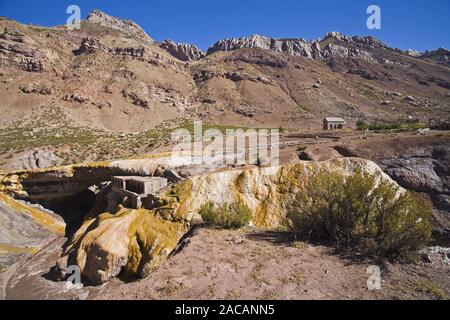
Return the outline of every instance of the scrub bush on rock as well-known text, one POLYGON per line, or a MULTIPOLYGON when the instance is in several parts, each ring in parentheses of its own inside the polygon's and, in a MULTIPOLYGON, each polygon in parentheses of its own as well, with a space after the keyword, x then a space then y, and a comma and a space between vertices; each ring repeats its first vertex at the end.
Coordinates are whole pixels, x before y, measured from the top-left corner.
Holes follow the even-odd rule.
POLYGON ((303 191, 299 192, 288 206, 288 215, 291 221, 292 230, 304 237, 330 240, 343 250, 354 250, 362 256, 380 259, 387 259, 407 257, 408 253, 415 250, 429 242, 431 235, 431 228, 429 223, 432 207, 430 202, 411 192, 401 192, 398 186, 385 179, 379 174, 371 174, 357 169, 353 175, 348 176, 335 172, 320 172, 313 176, 305 183, 303 191))

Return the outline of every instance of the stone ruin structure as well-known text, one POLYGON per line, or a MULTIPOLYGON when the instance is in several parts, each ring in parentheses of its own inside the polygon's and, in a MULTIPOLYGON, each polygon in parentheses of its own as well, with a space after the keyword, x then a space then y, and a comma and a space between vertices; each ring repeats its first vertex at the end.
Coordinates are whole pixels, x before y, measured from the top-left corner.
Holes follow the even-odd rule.
POLYGON ((158 177, 125 176, 117 176, 112 178, 112 190, 125 198, 124 205, 131 208, 136 209, 142 208, 151 209, 155 208, 158 200, 157 194, 159 193, 167 186, 168 182, 166 178, 158 177))
POLYGON ((323 122, 323 129, 325 130, 329 130, 344 129, 346 124, 345 120, 341 118, 335 117, 326 117, 323 122))

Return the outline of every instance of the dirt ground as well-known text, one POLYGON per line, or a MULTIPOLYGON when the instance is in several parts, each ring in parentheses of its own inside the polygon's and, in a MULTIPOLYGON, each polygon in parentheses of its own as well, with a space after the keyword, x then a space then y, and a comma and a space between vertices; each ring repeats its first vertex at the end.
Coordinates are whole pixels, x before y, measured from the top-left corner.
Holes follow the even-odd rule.
POLYGON ((389 265, 382 273, 381 290, 368 290, 367 263, 354 263, 334 253, 331 247, 294 242, 284 233, 256 231, 228 231, 202 228, 197 230, 182 251, 174 256, 163 266, 147 278, 131 284, 124 284, 114 280, 89 297, 94 299, 321 299, 434 299, 447 297, 450 292, 450 269, 447 265, 436 263, 432 265, 422 263, 402 265, 389 265))
POLYGON ((63 239, 58 240, 11 272, 10 277, 6 285, 6 299, 206 299, 337 299, 341 300, 360 299, 448 299, 450 294, 450 267, 442 261, 427 263, 419 260, 415 263, 389 265, 381 271, 381 290, 368 290, 367 283, 369 276, 367 269, 370 263, 356 263, 336 254, 332 248, 325 246, 292 241, 291 237, 283 233, 250 230, 240 231, 232 231, 201 228, 195 230, 184 242, 184 247, 147 278, 132 282, 116 279, 99 287, 69 288, 62 282, 54 282, 48 279, 48 272, 59 252, 63 239))

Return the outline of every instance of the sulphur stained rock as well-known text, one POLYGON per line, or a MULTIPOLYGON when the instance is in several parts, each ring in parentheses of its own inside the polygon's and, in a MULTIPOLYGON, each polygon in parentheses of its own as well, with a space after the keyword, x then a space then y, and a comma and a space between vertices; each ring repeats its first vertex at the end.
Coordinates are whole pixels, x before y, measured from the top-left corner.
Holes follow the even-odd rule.
POLYGON ((383 178, 393 182, 374 162, 368 160, 352 158, 345 158, 322 162, 304 162, 269 168, 257 168, 242 170, 235 170, 219 172, 195 177, 188 181, 183 183, 182 193, 179 212, 183 214, 188 221, 199 219, 198 212, 203 205, 211 201, 216 204, 228 203, 238 201, 242 202, 252 210, 253 214, 252 222, 256 227, 273 229, 286 226, 286 211, 284 206, 296 192, 301 192, 304 182, 312 175, 321 170, 341 172, 345 175, 349 175, 357 168, 373 173, 380 173, 383 178))
POLYGON ((105 213, 94 219, 86 221, 73 238, 66 252, 69 257, 69 263, 79 266, 83 276, 94 284, 102 284, 117 276, 121 273, 125 274, 145 276, 166 259, 176 246, 179 240, 186 231, 185 226, 181 223, 162 219, 157 216, 155 212, 142 209, 136 210, 124 209, 115 214, 105 213))
POLYGON ((219 204, 241 201, 253 211, 253 226, 270 229, 287 226, 285 204, 289 199, 301 190, 308 177, 320 171, 339 172, 348 176, 357 168, 373 173, 377 172, 386 179, 392 180, 373 162, 367 160, 352 158, 346 158, 324 162, 304 162, 276 167, 223 171, 195 177, 182 183, 162 196, 163 207, 152 210, 138 209, 140 210, 123 209, 115 214, 105 213, 85 222, 72 239, 65 253, 70 256, 69 263, 79 265, 83 275, 95 284, 101 284, 120 274, 147 276, 155 267, 160 265, 176 247, 179 241, 191 225, 201 220, 198 213, 200 208, 209 201, 219 204))
POLYGON ((64 235, 65 225, 61 218, 49 212, 44 211, 37 207, 29 205, 25 203, 17 201, 6 195, 0 192, 0 265, 8 266, 13 264, 23 258, 34 254, 47 243, 51 239, 64 235))

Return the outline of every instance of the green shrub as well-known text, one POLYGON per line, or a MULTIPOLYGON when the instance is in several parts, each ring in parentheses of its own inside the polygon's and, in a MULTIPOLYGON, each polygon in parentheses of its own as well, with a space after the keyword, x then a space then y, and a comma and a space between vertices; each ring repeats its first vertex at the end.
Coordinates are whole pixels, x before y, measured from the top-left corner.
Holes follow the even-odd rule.
POLYGON ((357 130, 363 131, 368 129, 368 125, 365 121, 361 120, 358 120, 356 124, 357 126, 357 130))
POLYGON ((426 127, 424 124, 416 122, 412 122, 401 124, 402 123, 390 122, 381 122, 367 123, 362 120, 360 120, 356 122, 357 130, 362 131, 367 130, 367 129, 371 131, 390 130, 407 131, 412 130, 416 130, 421 129, 426 127))
POLYGON ((208 202, 208 203, 202 206, 199 212, 201 216, 205 223, 217 226, 228 229, 235 229, 240 228, 248 224, 252 218, 252 213, 250 209, 244 204, 240 202, 235 202, 228 204, 224 204, 217 206, 212 202, 208 202))
POLYGON ((382 178, 380 174, 370 174, 357 170, 353 175, 346 177, 339 173, 321 172, 313 176, 307 183, 304 190, 300 191, 288 207, 288 216, 292 223, 293 230, 302 236, 330 240, 342 249, 351 249, 363 256, 369 256, 382 259, 388 258, 406 257, 410 251, 415 250, 429 241, 431 236, 431 228, 429 223, 432 207, 430 202, 410 192, 399 193, 399 187, 386 179, 382 178))

